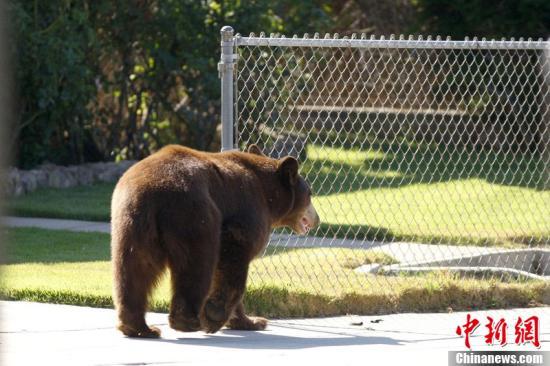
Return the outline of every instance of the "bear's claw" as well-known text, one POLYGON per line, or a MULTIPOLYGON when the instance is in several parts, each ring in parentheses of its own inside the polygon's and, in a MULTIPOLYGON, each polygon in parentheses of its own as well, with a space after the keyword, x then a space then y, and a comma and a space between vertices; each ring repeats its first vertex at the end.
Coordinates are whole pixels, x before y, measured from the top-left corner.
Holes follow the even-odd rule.
POLYGON ((147 327, 146 329, 138 330, 132 327, 123 324, 119 324, 117 328, 125 335, 128 337, 139 338, 160 338, 161 332, 159 328, 153 326, 151 327, 147 327))
POLYGON ((243 318, 234 318, 229 321, 227 325, 229 329, 237 330, 254 331, 258 331, 265 330, 269 321, 265 318, 261 317, 245 317, 243 318))
POLYGON ((184 332, 193 332, 201 330, 201 325, 199 319, 195 318, 186 318, 175 316, 169 315, 169 323, 170 327, 176 330, 184 332))

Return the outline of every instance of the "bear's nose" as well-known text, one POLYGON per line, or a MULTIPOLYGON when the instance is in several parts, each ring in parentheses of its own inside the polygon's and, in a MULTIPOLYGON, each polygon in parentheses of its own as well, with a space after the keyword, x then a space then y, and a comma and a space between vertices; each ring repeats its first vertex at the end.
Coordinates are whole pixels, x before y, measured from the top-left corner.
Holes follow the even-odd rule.
POLYGON ((306 210, 305 216, 306 216, 310 224, 310 228, 314 228, 318 226, 320 222, 320 219, 317 213, 315 208, 311 202, 310 204, 306 210))

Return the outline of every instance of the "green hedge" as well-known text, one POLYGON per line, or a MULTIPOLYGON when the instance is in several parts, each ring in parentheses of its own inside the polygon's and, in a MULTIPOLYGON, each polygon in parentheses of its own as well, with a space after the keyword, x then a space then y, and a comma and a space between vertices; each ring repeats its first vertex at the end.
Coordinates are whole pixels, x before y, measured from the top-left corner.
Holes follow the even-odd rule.
POLYGON ((219 57, 219 31, 223 24, 231 24, 242 33, 260 30, 286 32, 301 32, 306 29, 324 29, 330 20, 323 1, 312 0, 297 2, 285 0, 273 7, 270 0, 243 1, 149 0, 53 0, 49 1, 9 0, 8 4, 13 30, 13 50, 16 73, 18 119, 12 122, 12 149, 19 167, 31 167, 46 160, 62 164, 122 158, 141 158, 164 144, 176 142, 202 149, 212 148, 215 129, 219 121, 219 84, 216 67, 219 57))
MULTIPOLYGON (((18 166, 28 168, 45 161, 62 164, 143 157, 165 144, 175 142, 202 149, 215 149, 214 135, 219 119, 219 84, 216 67, 219 57, 219 29, 229 23, 244 35, 251 31, 280 32, 287 34, 321 31, 337 31, 344 34, 351 29, 368 31, 372 29, 371 8, 366 0, 281 0, 219 1, 205 0, 8 0, 9 19, 12 23, 13 64, 15 69, 17 118, 11 123, 11 150, 18 166)), ((550 2, 546 0, 392 0, 398 12, 414 15, 392 20, 401 31, 462 37, 466 35, 489 36, 549 36, 550 2)))
POLYGON ((546 38, 550 36, 550 1, 546 0, 411 0, 417 10, 417 31, 445 36, 449 35, 458 39, 468 36, 486 37, 490 38, 513 37, 517 39, 521 37, 546 38))

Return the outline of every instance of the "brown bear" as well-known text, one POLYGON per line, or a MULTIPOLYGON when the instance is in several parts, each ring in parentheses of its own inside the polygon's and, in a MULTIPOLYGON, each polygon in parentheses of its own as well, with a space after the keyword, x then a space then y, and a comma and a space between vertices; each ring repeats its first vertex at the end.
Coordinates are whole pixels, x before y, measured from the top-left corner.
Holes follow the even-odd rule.
POLYGON ((236 151, 217 153, 205 153, 181 146, 170 145, 134 165, 121 177, 113 193, 111 212, 112 235, 111 250, 114 280, 114 301, 119 320, 118 329, 130 337, 158 337, 161 331, 146 324, 145 315, 148 297, 164 270, 169 268, 172 288, 169 323, 172 328, 184 332, 202 330, 213 334, 225 325, 233 329, 260 330, 266 327, 267 319, 246 317, 242 303, 249 264, 266 246, 272 228, 287 226, 300 235, 319 224, 319 218, 311 202, 311 189, 298 172, 298 161, 292 157, 274 159, 264 156, 256 145, 251 145, 248 153, 236 151))

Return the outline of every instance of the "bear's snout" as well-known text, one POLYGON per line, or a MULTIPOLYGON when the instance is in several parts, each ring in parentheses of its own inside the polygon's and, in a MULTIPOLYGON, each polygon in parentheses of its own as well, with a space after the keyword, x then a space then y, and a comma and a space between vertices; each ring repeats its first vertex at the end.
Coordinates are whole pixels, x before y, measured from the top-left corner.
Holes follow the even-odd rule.
POLYGON ((299 230, 296 232, 301 235, 307 234, 310 230, 318 226, 320 222, 320 219, 312 203, 310 203, 304 212, 300 219, 299 226, 299 230))

